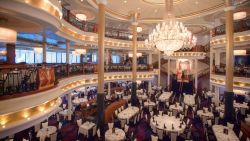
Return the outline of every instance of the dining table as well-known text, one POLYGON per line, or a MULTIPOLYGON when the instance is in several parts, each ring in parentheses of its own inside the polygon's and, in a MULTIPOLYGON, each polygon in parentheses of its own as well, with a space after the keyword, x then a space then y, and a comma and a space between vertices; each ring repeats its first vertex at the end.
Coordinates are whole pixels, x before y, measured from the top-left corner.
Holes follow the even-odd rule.
POLYGON ((214 125, 213 124, 212 129, 217 140, 218 141, 240 141, 239 139, 233 130, 225 126, 221 125, 214 125), (226 129, 226 133, 225 131, 226 129))
POLYGON ((125 138, 125 133, 122 129, 116 128, 114 128, 114 133, 112 128, 108 130, 105 132, 105 141, 123 141, 125 138))
POLYGON ((40 129, 40 131, 39 129, 36 136, 39 138, 39 141, 45 141, 47 136, 49 138, 51 134, 55 133, 57 129, 55 126, 48 126, 48 127, 40 129))

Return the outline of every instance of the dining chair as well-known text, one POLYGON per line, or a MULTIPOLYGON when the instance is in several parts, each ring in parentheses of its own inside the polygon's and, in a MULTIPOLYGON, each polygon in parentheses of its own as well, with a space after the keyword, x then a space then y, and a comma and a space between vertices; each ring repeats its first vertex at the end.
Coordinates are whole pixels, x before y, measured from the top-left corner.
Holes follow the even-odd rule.
POLYGON ((59 121, 58 130, 61 130, 62 127, 62 123, 60 122, 59 121))
POLYGON ((97 131, 96 132, 97 126, 95 126, 93 127, 93 131, 92 135, 95 136, 97 131))
POLYGON ((241 130, 239 134, 239 137, 240 141, 243 135, 243 132, 241 130))
POLYGON ((78 119, 80 120, 77 120, 77 124, 79 128, 82 124, 82 119, 78 119))
POLYGON ((35 132, 38 132, 40 130, 41 124, 42 123, 39 123, 34 126, 35 130, 35 132))
POLYGON ((100 129, 98 129, 97 132, 98 139, 101 138, 100 129))
POLYGON ((232 124, 228 122, 227 121, 227 126, 228 128, 233 130, 234 124, 232 124))
POLYGON ((54 133, 50 135, 50 141, 57 141, 57 133, 54 133))
POLYGON ((108 123, 109 130, 110 129, 112 129, 114 125, 114 123, 108 123))
POLYGON ((125 119, 121 119, 120 121, 121 125, 121 128, 124 128, 126 123, 126 120, 125 119))
POLYGON ((42 128, 47 128, 48 126, 48 122, 44 122, 43 124, 42 122, 42 128))
POLYGON ((126 123, 124 129, 125 133, 129 132, 128 131, 129 127, 126 123))
POLYGON ((176 132, 171 132, 170 137, 171 135, 171 141, 176 141, 177 139, 178 133, 176 132))
POLYGON ((163 130, 159 129, 157 129, 157 134, 159 139, 162 140, 163 140, 163 136, 164 138, 163 134, 163 130))
POLYGON ((212 125, 212 120, 207 120, 207 123, 210 128, 212 125))
POLYGON ((158 141, 158 136, 151 135, 151 141, 158 141))

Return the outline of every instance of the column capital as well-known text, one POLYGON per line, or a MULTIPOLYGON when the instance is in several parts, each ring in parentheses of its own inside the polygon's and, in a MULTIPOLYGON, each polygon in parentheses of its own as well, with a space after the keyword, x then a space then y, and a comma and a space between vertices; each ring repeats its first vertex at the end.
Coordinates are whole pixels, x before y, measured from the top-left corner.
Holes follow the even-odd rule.
POLYGON ((96 0, 98 5, 99 4, 107 5, 107 0, 96 0))
POLYGON ((140 15, 140 13, 136 12, 132 12, 131 14, 130 12, 131 22, 132 20, 132 25, 137 26, 138 24, 138 19, 140 15))
POLYGON ((228 6, 224 8, 225 13, 227 11, 231 11, 235 9, 237 7, 235 6, 228 6))

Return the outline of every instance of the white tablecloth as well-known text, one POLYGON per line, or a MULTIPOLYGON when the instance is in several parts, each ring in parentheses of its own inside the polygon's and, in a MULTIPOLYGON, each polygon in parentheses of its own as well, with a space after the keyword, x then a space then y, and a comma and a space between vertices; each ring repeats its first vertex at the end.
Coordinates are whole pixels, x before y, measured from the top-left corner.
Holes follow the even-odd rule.
POLYGON ((219 125, 214 125, 212 128, 217 140, 220 141, 239 141, 239 139, 234 132, 234 131, 225 126, 219 125), (224 134, 224 131, 223 133, 224 128, 228 129, 228 134, 224 134))
POLYGON ((138 90, 136 91, 138 95, 139 94, 143 94, 143 89, 138 90))
POLYGON ((237 108, 238 108, 241 109, 239 108, 248 109, 249 108, 247 104, 235 103, 234 102, 234 107, 237 108))
POLYGON ((74 99, 72 102, 73 104, 78 105, 83 102, 87 102, 87 99, 85 98, 77 98, 79 99, 74 99))
POLYGON ((95 123, 89 122, 88 121, 86 122, 79 127, 79 131, 78 132, 83 134, 87 136, 88 136, 88 131, 95 126, 95 123))
POLYGON ((40 141, 45 141, 46 137, 50 137, 50 135, 56 132, 57 128, 54 126, 48 126, 47 128, 43 128, 38 131, 37 133, 37 137, 41 138, 40 139, 40 141))
POLYGON ((176 105, 170 105, 170 107, 169 107, 172 112, 172 110, 183 111, 183 107, 179 105, 175 106, 176 105))
POLYGON ((123 96, 123 99, 126 100, 130 100, 131 99, 131 95, 126 95, 128 96, 123 96))
POLYGON ((163 95, 162 93, 158 99, 162 102, 170 101, 169 100, 170 96, 171 98, 172 93, 168 92, 164 92, 163 95))
POLYGON ((195 105, 195 95, 185 95, 184 98, 184 103, 187 105, 191 106, 195 105))
POLYGON ((115 94, 117 95, 121 95, 125 92, 121 91, 115 91, 115 94))
POLYGON ((155 102, 150 101, 146 101, 145 103, 144 101, 144 106, 148 107, 149 106, 155 106, 156 105, 155 102))
POLYGON ((105 140, 108 141, 121 141, 125 139, 125 132, 123 130, 116 128, 115 129, 115 133, 112 133, 112 129, 107 130, 105 134, 105 140))
POLYGON ((174 116, 162 115, 164 116, 158 115, 153 117, 155 122, 153 122, 153 118, 151 118, 150 122, 151 126, 153 126, 159 129, 162 129, 168 132, 178 132, 178 134, 182 133, 184 130, 186 126, 184 121, 181 128, 180 127, 181 122, 179 118, 177 118, 174 116), (174 127, 174 129, 172 129, 172 124, 174 127), (165 125, 166 128, 164 128, 164 123, 165 125), (159 125, 156 125, 156 121, 157 123, 159 125))
POLYGON ((198 110, 197 113, 197 115, 202 116, 200 117, 204 116, 208 118, 213 118, 214 114, 213 116, 213 113, 212 113, 208 111, 207 110, 204 114, 203 110, 198 110))
POLYGON ((137 107, 132 106, 130 107, 129 107, 124 110, 118 114, 118 118, 121 119, 127 119, 125 120, 129 119, 138 113, 139 113, 139 108, 137 107))

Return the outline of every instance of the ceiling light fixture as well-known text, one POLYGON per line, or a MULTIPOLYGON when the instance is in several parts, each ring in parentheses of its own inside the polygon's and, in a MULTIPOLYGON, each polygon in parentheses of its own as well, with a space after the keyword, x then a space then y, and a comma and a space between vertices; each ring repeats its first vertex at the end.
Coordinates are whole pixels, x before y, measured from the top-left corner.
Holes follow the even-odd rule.
POLYGON ((87 16, 84 14, 77 14, 75 15, 78 20, 82 21, 86 21, 87 20, 87 16))
POLYGON ((14 30, 8 28, 2 27, 0 27, 0 42, 9 43, 15 43, 17 39, 17 32, 14 30))
POLYGON ((142 27, 138 26, 137 28, 137 32, 141 32, 142 31, 142 27))
POLYGON ((144 40, 146 45, 151 47, 155 47, 159 50, 164 52, 164 54, 168 56, 172 55, 175 51, 182 49, 190 49, 194 46, 196 45, 197 39, 195 36, 193 36, 191 32, 184 26, 182 22, 177 21, 173 13, 173 0, 165 0, 166 10, 165 16, 163 22, 158 24, 151 34, 150 34, 148 39, 144 40))
POLYGON ((242 12, 237 12, 233 14, 233 18, 234 20, 238 20, 246 18, 247 14, 245 11, 240 11, 242 12))

